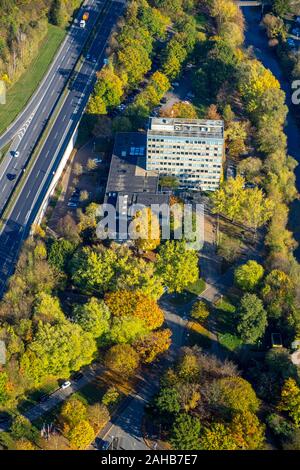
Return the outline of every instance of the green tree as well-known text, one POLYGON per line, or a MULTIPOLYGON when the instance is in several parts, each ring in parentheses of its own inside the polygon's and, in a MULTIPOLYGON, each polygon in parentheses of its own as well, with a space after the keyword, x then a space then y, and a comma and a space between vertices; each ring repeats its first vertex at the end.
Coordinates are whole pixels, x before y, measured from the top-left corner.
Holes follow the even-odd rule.
POLYGON ((33 318, 36 321, 49 322, 51 323, 64 322, 66 318, 61 308, 60 304, 59 299, 52 296, 50 294, 41 292, 37 296, 35 302, 33 318))
POLYGON ((8 376, 6 372, 0 372, 0 405, 4 405, 8 399, 8 387, 7 389, 8 381, 8 376))
POLYGON ((76 305, 74 308, 74 317, 76 322, 81 326, 83 330, 89 332, 95 338, 101 339, 109 330, 110 326, 110 314, 109 310, 104 301, 91 297, 87 304, 81 305, 76 305))
POLYGON ((97 82, 95 86, 93 94, 90 99, 87 110, 88 114, 106 114, 107 110, 112 107, 119 105, 123 94, 123 85, 122 81, 119 77, 114 71, 112 67, 105 67, 97 74, 97 82))
POLYGON ((248 262, 240 266, 235 269, 234 277, 236 285, 240 288, 246 291, 252 291, 255 289, 262 279, 264 274, 264 268, 259 264, 256 261, 250 260, 248 262))
POLYGON ((199 437, 201 426, 200 421, 197 417, 193 417, 187 414, 180 414, 175 420, 171 432, 171 436, 170 441, 173 449, 178 450, 197 450, 200 448, 199 437))
POLYGON ((110 341, 117 344, 129 343, 131 344, 146 334, 148 331, 143 320, 135 317, 126 316, 121 318, 117 317, 113 319, 111 328, 108 336, 110 341))
POLYGON ((223 418, 230 418, 237 412, 244 412, 249 411, 253 413, 257 412, 259 408, 259 401, 250 383, 242 378, 240 377, 223 377, 212 384, 210 401, 223 418))
POLYGON ((99 252, 93 251, 90 247, 86 247, 75 253, 71 262, 71 269, 73 282, 77 285, 89 292, 103 292, 107 290, 114 275, 114 263, 116 260, 116 254, 111 250, 103 249, 99 252))
POLYGON ((58 240, 54 240, 51 244, 48 253, 48 260, 50 264, 62 272, 66 272, 67 264, 75 250, 75 245, 71 241, 64 239, 60 239, 58 240))
POLYGON ((241 337, 244 342, 251 343, 256 343, 263 335, 265 331, 267 324, 267 315, 262 302, 256 295, 252 294, 245 294, 242 298, 239 306, 237 310, 237 313, 239 321, 237 328, 237 330, 241 337))
POLYGON ((158 396, 156 400, 156 404, 159 409, 161 414, 165 413, 172 414, 177 414, 180 410, 180 397, 178 391, 173 387, 165 387, 160 390, 160 391, 158 396))
POLYGON ((272 5, 272 9, 277 16, 283 17, 288 13, 290 12, 291 6, 291 0, 273 0, 272 5))
POLYGON ((43 324, 39 322, 36 333, 33 339, 28 345, 25 352, 20 359, 20 369, 25 378, 33 384, 37 386, 43 383, 47 378, 52 377, 58 378, 63 377, 69 377, 71 370, 79 370, 83 365, 90 364, 93 360, 96 349, 96 345, 90 333, 84 332, 79 325, 66 321, 63 323, 59 323, 52 325, 48 323, 43 324))
POLYGON ((185 241, 167 241, 166 243, 160 246, 157 258, 157 272, 170 292, 181 292, 190 284, 196 282, 199 276, 198 261, 197 253, 193 250, 188 250, 185 241))
POLYGON ((210 311, 207 304, 203 301, 198 301, 194 303, 191 314, 192 318, 197 320, 201 322, 205 321, 208 317, 210 313, 210 311))

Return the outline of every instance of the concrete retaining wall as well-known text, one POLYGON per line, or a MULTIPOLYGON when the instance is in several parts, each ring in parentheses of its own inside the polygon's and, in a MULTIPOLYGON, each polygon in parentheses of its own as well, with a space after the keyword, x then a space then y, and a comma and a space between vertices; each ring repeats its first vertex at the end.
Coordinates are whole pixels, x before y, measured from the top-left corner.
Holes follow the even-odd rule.
POLYGON ((49 203, 50 199, 54 192, 57 184, 70 157, 74 149, 78 134, 78 129, 79 125, 78 125, 70 139, 63 156, 62 157, 58 167, 53 176, 51 183, 45 196, 38 212, 32 224, 32 226, 36 225, 40 225, 44 216, 49 203))

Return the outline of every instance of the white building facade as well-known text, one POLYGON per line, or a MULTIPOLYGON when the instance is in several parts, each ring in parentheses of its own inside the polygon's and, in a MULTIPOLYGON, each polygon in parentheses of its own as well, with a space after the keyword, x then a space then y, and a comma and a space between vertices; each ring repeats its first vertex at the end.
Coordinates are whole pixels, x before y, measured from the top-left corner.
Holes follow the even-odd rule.
POLYGON ((182 188, 206 191, 213 191, 219 188, 222 172, 222 166, 224 154, 224 121, 172 118, 150 118, 149 127, 147 133, 146 169, 158 171, 162 175, 166 175, 173 176, 177 178, 182 188))

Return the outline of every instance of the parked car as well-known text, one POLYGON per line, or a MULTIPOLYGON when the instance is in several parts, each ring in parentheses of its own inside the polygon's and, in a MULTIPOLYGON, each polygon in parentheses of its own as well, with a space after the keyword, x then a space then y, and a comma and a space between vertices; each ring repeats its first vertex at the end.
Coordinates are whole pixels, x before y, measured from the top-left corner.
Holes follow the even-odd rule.
POLYGON ((100 158, 93 158, 93 161, 97 164, 99 164, 103 162, 104 161, 100 158))
POLYGON ((293 28, 292 30, 292 34, 296 36, 300 36, 300 28, 293 28))
POLYGON ((75 382, 79 381, 84 376, 83 373, 79 372, 78 372, 74 374, 72 378, 75 382))
POLYGON ((179 86, 179 82, 174 82, 170 84, 174 87, 178 87, 179 86))
POLYGON ((44 394, 39 398, 39 402, 44 403, 42 402, 46 402, 49 398, 49 395, 48 394, 44 394))
POLYGON ((70 208, 77 208, 78 204, 74 202, 70 201, 71 202, 68 202, 67 206, 70 208))
POLYGON ((69 388, 71 386, 71 382, 69 381, 65 381, 60 387, 61 391, 62 390, 69 388))
POLYGON ((257 185, 255 183, 247 182, 244 187, 247 189, 253 189, 257 187, 257 185))

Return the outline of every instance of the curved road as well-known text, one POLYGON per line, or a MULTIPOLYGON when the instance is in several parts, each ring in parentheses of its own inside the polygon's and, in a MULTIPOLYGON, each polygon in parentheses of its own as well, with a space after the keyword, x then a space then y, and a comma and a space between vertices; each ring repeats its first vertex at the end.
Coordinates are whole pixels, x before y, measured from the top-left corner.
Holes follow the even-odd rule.
MULTIPOLYGON (((288 115, 285 131, 288 141, 288 152, 299 164, 295 171, 297 188, 300 193, 300 129, 293 114, 291 98, 292 92, 290 82, 284 78, 278 61, 274 52, 269 48, 266 36, 259 26, 261 18, 261 8, 245 7, 242 10, 246 20, 247 28, 245 38, 245 46, 253 46, 256 57, 263 63, 265 67, 269 68, 280 83, 283 90, 285 91, 287 99, 286 103, 290 111, 288 115)), ((300 244, 300 200, 293 203, 290 214, 290 228, 294 233, 295 238, 300 244)), ((297 259, 300 260, 300 246, 295 252, 297 259)))

